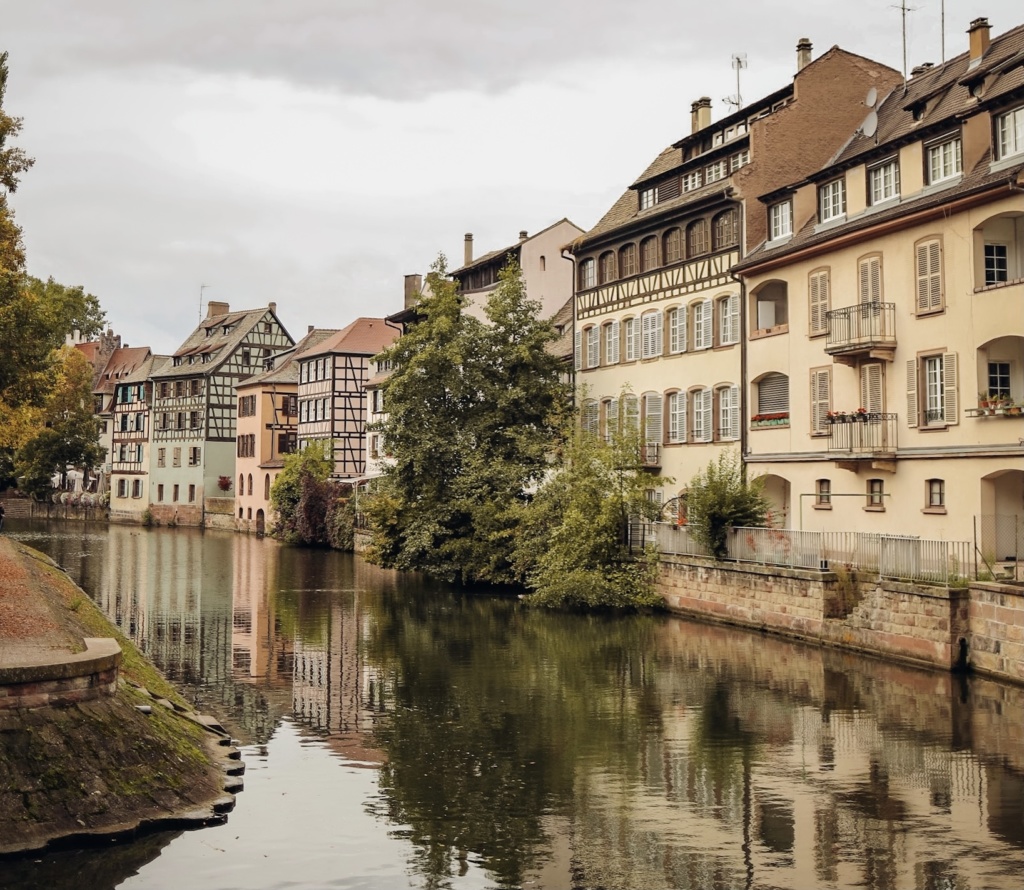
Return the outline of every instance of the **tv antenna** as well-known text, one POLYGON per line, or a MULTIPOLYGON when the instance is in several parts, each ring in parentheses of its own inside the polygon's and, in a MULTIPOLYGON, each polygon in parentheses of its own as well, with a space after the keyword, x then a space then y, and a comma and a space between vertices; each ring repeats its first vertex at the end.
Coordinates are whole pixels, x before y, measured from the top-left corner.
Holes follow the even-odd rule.
POLYGON ((740 88, 740 71, 747 68, 748 66, 746 53, 734 53, 731 58, 731 63, 732 67, 736 72, 736 95, 730 96, 723 100, 727 104, 734 105, 737 109, 743 106, 740 88))
POLYGON ((906 18, 908 12, 916 11, 916 7, 908 7, 905 0, 901 0, 900 4, 892 7, 901 10, 902 28, 902 50, 903 66, 904 88, 904 95, 907 91, 908 74, 907 57, 907 26, 906 18))
POLYGON ((210 286, 205 284, 201 284, 199 292, 199 320, 201 321, 203 317, 203 294, 205 290, 210 286))

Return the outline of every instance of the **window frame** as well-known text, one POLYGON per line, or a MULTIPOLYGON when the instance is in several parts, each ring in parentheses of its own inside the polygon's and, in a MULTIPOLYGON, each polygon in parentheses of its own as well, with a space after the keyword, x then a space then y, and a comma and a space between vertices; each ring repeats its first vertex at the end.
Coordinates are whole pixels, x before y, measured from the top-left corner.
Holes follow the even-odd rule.
POLYGON ((994 122, 994 137, 993 144, 996 149, 997 161, 1024 153, 1024 104, 996 115, 994 122))
POLYGON ((870 478, 866 480, 866 502, 863 510, 871 512, 885 512, 885 502, 884 479, 878 478, 870 478))
POLYGON ((791 198, 771 205, 768 207, 769 241, 779 241, 793 236, 793 203, 791 198))
POLYGON ((868 206, 877 206, 898 200, 901 195, 899 160, 897 156, 891 156, 868 167, 866 180, 867 188, 867 200, 868 206))
POLYGON ((832 510, 832 497, 831 480, 828 478, 820 478, 815 481, 815 500, 813 505, 814 509, 825 510, 832 510))
POLYGON ((737 345, 740 341, 741 334, 740 329, 740 296, 738 292, 716 298, 718 330, 717 345, 722 346, 730 346, 737 345))
POLYGON ((921 512, 927 514, 943 515, 947 513, 945 479, 930 478, 925 480, 924 493, 924 506, 921 512))
POLYGON ((825 223, 843 219, 846 215, 846 200, 845 177, 838 177, 818 187, 818 201, 819 223, 825 223))
MULTIPOLYGON (((580 262, 578 277, 578 286, 581 291, 595 287, 597 282, 596 267, 596 262, 594 258, 588 257, 580 262)), ((302 369, 305 370, 305 364, 302 369)))
POLYGON ((654 207, 658 202, 658 190, 656 186, 642 189, 639 192, 639 210, 643 211, 654 207))
POLYGON ((925 177, 928 185, 934 185, 952 180, 962 175, 962 137, 960 132, 937 139, 925 145, 925 177), (946 148, 953 149, 947 155, 946 148))

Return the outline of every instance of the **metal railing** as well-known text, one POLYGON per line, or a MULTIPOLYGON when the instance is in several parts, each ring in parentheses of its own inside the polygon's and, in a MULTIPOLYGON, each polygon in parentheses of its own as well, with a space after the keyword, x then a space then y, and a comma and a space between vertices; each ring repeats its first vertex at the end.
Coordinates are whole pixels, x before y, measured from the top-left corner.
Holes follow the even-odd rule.
POLYGON ((830 354, 849 352, 880 346, 896 346, 895 328, 896 308, 894 303, 866 302, 852 306, 831 310, 826 313, 827 329, 825 351, 830 354))
POLYGON ((660 457, 660 445, 657 443, 646 443, 640 446, 640 463, 642 467, 649 468, 660 468, 661 464, 660 457))
POLYGON ((828 451, 832 453, 859 454, 891 454, 897 451, 898 415, 894 413, 869 413, 871 414, 847 416, 844 420, 834 419, 827 424, 828 438, 828 451))
MULTIPOLYGON (((956 583, 976 578, 972 542, 932 540, 913 537, 868 533, 807 531, 754 527, 738 527, 730 530, 727 540, 728 560, 769 566, 827 572, 834 566, 876 574, 885 579, 945 583, 956 583)), ((642 540, 655 542, 661 554, 710 557, 710 552, 695 538, 688 526, 677 526, 667 523, 652 523, 643 532, 642 540)))

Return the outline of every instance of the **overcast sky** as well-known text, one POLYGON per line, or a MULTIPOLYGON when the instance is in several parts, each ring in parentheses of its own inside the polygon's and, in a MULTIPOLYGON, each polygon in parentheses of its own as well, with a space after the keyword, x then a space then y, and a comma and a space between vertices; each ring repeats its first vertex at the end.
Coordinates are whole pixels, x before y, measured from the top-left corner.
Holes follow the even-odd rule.
MULTIPOLYGON (((522 228, 534 232, 565 216, 589 229, 661 149, 689 132, 689 103, 703 95, 712 96, 715 119, 731 110, 723 100, 736 91, 731 54, 747 53, 740 91, 746 103, 784 85, 794 76, 797 38, 810 37, 816 57, 835 44, 902 69, 899 0, 778 0, 774 2, 666 0, 389 0, 179 0, 159 4, 125 0, 7 0, 0 46, 10 52, 7 112, 25 118, 20 144, 37 161, 10 202, 24 231, 30 272, 95 292, 124 342, 172 353, 199 320, 200 294, 241 309, 277 302, 279 316, 297 340, 309 325, 340 328, 359 315, 384 315, 401 309, 402 275, 426 270, 440 251, 460 265, 464 232, 474 232, 478 254, 513 243, 522 228)), ((965 51, 969 21, 985 14, 997 35, 1024 21, 1020 0, 946 0, 946 57, 965 51)), ((941 60, 940 0, 908 0, 908 64, 941 60)))

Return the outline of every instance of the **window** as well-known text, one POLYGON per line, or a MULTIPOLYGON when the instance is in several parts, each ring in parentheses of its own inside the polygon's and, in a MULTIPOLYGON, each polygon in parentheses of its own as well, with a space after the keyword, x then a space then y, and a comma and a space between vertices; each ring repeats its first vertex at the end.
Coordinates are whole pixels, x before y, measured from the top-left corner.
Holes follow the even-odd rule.
POLYGON ((702 184, 702 170, 696 170, 683 175, 683 190, 687 192, 693 190, 700 188, 702 184))
POLYGON ((687 310, 685 306, 668 309, 669 349, 669 354, 677 354, 685 352, 687 347, 687 310))
POLYGON ((825 435, 829 432, 828 421, 828 415, 831 409, 831 368, 822 368, 810 371, 811 435, 825 435))
POLYGON ((788 377, 784 374, 774 372, 766 375, 756 384, 757 404, 757 415, 774 414, 783 414, 788 418, 789 406, 789 384, 788 377))
POLYGON ((845 191, 845 180, 840 178, 819 187, 819 220, 823 223, 844 217, 846 212, 845 191))
POLYGON ((730 441, 738 439, 740 434, 739 402, 739 391, 736 385, 720 387, 717 392, 718 398, 718 439, 724 441, 730 441))
POLYGON ((639 199, 640 210, 645 210, 654 206, 658 200, 658 190, 654 187, 642 189, 640 192, 639 199))
POLYGON ((298 399, 297 395, 285 395, 282 400, 282 412, 287 417, 295 417, 298 413, 298 399))
POLYGON ((195 503, 196 488, 195 484, 190 484, 188 487, 188 503, 195 503))
POLYGON ((643 240, 640 245, 640 272, 648 272, 658 268, 658 240, 656 236, 651 236, 643 240))
MULTIPOLYGON (((265 474, 264 487, 264 494, 263 496, 265 501, 269 501, 270 497, 271 483, 271 478, 269 473, 265 474)), ((374 437, 376 443, 379 437, 374 437)))
POLYGON ((603 437, 606 442, 610 442, 614 433, 618 431, 619 409, 619 403, 617 399, 607 399, 602 404, 602 409, 603 437))
POLYGON ((162 412, 160 415, 160 429, 165 430, 169 429, 169 419, 170 415, 166 412, 162 412))
POLYGON ((663 336, 662 315, 661 311, 646 312, 642 317, 642 358, 646 359, 662 355, 663 336))
POLYGON ((117 488, 117 498, 126 498, 128 495, 128 483, 126 479, 122 478, 118 479, 117 488))
POLYGON ((181 467, 181 447, 174 447, 172 453, 172 467, 181 467))
POLYGON ((254 416, 256 412, 256 399, 255 395, 241 396, 238 401, 238 415, 241 417, 254 416))
POLYGON ((253 479, 252 474, 248 474, 247 479, 247 495, 252 497, 253 493, 253 479))
POLYGON ((719 345, 732 345, 738 343, 740 338, 739 301, 739 294, 733 294, 717 300, 719 320, 719 345))
POLYGON ((585 259, 580 263, 578 276, 579 278, 579 289, 584 290, 594 287, 596 283, 596 274, 595 261, 592 259, 585 259))
POLYGON ((132 498, 141 498, 143 491, 143 484, 141 479, 135 479, 132 483, 132 498))
POLYGON ((643 395, 644 409, 644 442, 648 445, 661 445, 663 441, 663 401, 660 393, 648 392, 643 395))
POLYGON ((932 184, 947 180, 962 173, 962 144, 959 136, 930 146, 926 149, 927 157, 928 182, 932 184))
POLYGON ((179 485, 174 483, 172 490, 172 498, 173 502, 177 503, 179 499, 179 485))
POLYGON ((817 479, 815 489, 815 508, 831 509, 831 481, 828 479, 817 479))
POLYGON ((664 263, 667 264, 680 261, 682 258, 682 241, 681 230, 678 228, 672 228, 666 232, 663 238, 663 251, 664 263))
POLYGON ((603 325, 604 337, 605 360, 606 364, 617 364, 619 361, 620 347, 620 323, 616 320, 603 325))
POLYGON ((616 274, 615 255, 612 251, 608 251, 600 256, 598 264, 598 284, 606 284, 615 280, 616 274))
POLYGON ((171 387, 170 382, 166 381, 162 381, 159 385, 159 398, 169 398, 171 395, 171 387))
POLYGON ((586 347, 586 368, 595 368, 599 366, 600 362, 600 328, 593 326, 586 329, 585 333, 586 347))
POLYGON ((984 247, 984 282, 986 286, 1007 282, 1009 278, 1008 246, 1006 244, 986 243, 984 247))
POLYGON ((869 303, 880 302, 882 298, 882 286, 881 257, 877 254, 858 260, 858 294, 860 303, 869 303))
POLYGON ((684 443, 686 439, 686 422, 687 400, 685 392, 673 392, 668 395, 667 400, 668 426, 668 443, 684 443))
POLYGON ((193 379, 189 381, 189 391, 191 396, 199 396, 201 389, 201 383, 199 379, 193 379))
POLYGON ((186 425, 186 414, 183 412, 177 412, 176 417, 176 421, 175 428, 180 430, 181 429, 185 429, 186 425))
POLYGON ((748 149, 744 149, 729 158, 730 172, 734 172, 738 169, 750 163, 750 154, 748 149))
POLYGON ((711 299, 691 304, 691 312, 693 320, 693 349, 710 349, 713 345, 713 305, 711 299))
POLYGON ((630 243, 621 248, 619 254, 619 276, 622 278, 636 274, 637 267, 636 244, 630 243))
POLYGON ((958 423, 958 364, 956 353, 940 353, 912 359, 907 362, 907 397, 908 427, 926 426, 943 427, 958 423))
POLYGON ((697 256, 708 252, 709 248, 708 237, 708 225, 706 220, 696 220, 688 225, 686 229, 686 244, 687 258, 697 256))
POLYGON ((244 366, 249 366, 251 363, 251 354, 249 348, 245 348, 241 350, 241 364, 244 366))
POLYGON ((372 414, 376 414, 383 413, 383 391, 379 389, 372 389, 370 392, 370 409, 372 414))
POLYGON ((280 455, 294 453, 297 449, 297 433, 293 431, 278 434, 278 451, 280 455))
POLYGON ((201 462, 201 448, 197 447, 190 447, 189 450, 189 461, 188 459, 189 466, 198 466, 201 462))
POLYGON ((998 157, 1000 159, 1024 152, 1024 105, 998 116, 996 120, 996 141, 998 157))
POLYGON ((769 209, 769 231, 770 241, 792 236, 792 204, 789 200, 772 205, 769 209))
POLYGON ((639 432, 640 428, 639 401, 637 397, 630 392, 622 396, 622 426, 623 430, 628 431, 639 432))
POLYGON ((988 395, 1007 393, 1008 395, 1011 391, 1010 380, 1010 363, 1001 361, 991 361, 987 363, 988 395))
POLYGON ((705 182, 710 183, 724 179, 727 175, 727 161, 723 159, 708 165, 705 169, 705 182))
POLYGON ((879 165, 869 169, 868 174, 869 203, 873 206, 899 197, 900 185, 898 162, 893 158, 879 165))
POLYGON ((925 505, 924 512, 929 513, 946 513, 945 496, 945 484, 943 479, 927 479, 925 485, 925 505))
POLYGON ((201 424, 200 419, 200 412, 196 411, 190 411, 189 424, 191 429, 196 429, 200 428, 201 424))
POLYGON ((884 480, 880 479, 869 479, 867 482, 867 501, 865 509, 875 511, 884 511, 884 480))
POLYGON ((711 442, 713 438, 713 410, 712 391, 708 389, 699 389, 691 393, 691 401, 693 413, 692 420, 693 442, 711 442))
POLYGON ((174 394, 175 398, 183 398, 186 394, 186 382, 182 380, 176 380, 174 387, 174 394))
POLYGON ((157 502, 164 502, 164 484, 158 484, 157 489, 157 502))
POLYGON ((715 216, 712 223, 713 233, 713 248, 715 251, 734 246, 738 244, 738 213, 733 209, 722 212, 715 216))
POLYGON ((626 349, 626 361, 631 362, 639 359, 641 351, 641 328, 639 319, 635 318, 630 318, 625 320, 624 336, 626 349))
POLYGON ((809 336, 816 336, 827 334, 828 328, 827 313, 830 307, 830 270, 824 269, 810 273, 808 281, 809 315, 809 336))
POLYGON ((918 315, 941 310, 943 306, 943 295, 941 265, 941 244, 937 238, 917 243, 915 247, 916 279, 916 306, 918 315))
POLYGON ((166 448, 160 447, 162 448, 158 448, 157 460, 157 464, 158 468, 164 468, 166 465, 166 448))
POLYGON ((754 331, 765 333, 771 331, 778 333, 788 330, 788 283, 776 280, 768 282, 758 288, 752 297, 752 315, 751 320, 754 331))

